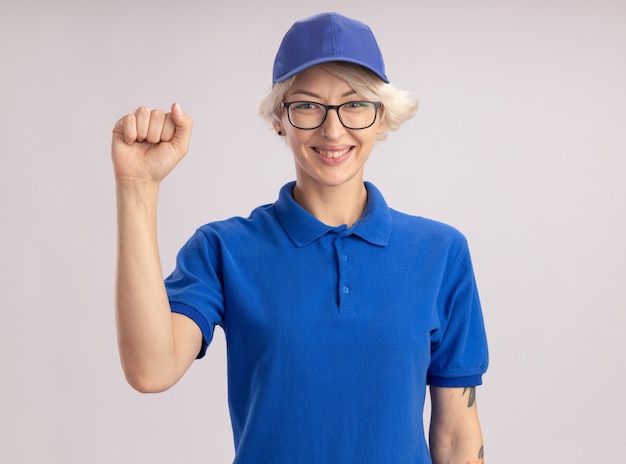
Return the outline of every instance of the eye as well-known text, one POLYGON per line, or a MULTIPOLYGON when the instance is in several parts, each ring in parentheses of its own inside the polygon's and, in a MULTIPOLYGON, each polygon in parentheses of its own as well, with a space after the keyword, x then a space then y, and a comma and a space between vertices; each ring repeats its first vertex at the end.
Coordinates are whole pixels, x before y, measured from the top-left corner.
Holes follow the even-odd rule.
POLYGON ((366 108, 372 105, 368 102, 356 101, 352 102, 349 102, 345 104, 346 107, 351 109, 366 108))
POLYGON ((341 110, 345 113, 368 113, 374 108, 374 104, 370 102, 364 101, 353 101, 345 103, 341 106, 341 110))
POLYGON ((304 102, 296 102, 291 106, 295 109, 299 111, 312 110, 319 110, 320 106, 317 104, 313 102, 306 102, 302 101, 304 102))

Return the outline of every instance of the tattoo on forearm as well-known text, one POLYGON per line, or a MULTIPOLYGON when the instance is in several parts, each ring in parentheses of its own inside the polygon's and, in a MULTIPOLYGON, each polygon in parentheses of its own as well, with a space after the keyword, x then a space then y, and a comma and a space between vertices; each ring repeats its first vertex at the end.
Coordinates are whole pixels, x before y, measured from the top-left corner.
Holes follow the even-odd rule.
POLYGON ((471 407, 475 404, 476 398, 476 387, 465 387, 463 390, 462 396, 464 396, 468 391, 468 401, 467 408, 471 407))
POLYGON ((481 446, 478 453, 478 460, 468 461, 467 460, 465 464, 484 464, 484 452, 482 444, 481 446))

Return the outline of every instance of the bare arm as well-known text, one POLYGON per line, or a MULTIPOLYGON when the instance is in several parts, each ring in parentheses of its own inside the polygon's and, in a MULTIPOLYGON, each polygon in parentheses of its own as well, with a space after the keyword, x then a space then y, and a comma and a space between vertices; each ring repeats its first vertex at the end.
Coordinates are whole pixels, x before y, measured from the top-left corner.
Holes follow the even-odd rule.
POLYGON ((165 390, 177 382, 193 361, 200 349, 202 336, 196 324, 187 317, 171 313, 163 279, 158 248, 156 220, 159 184, 187 152, 193 121, 174 104, 170 113, 154 110, 143 107, 119 120, 113 129, 112 154, 116 184, 118 231, 116 290, 116 312, 118 343, 123 370, 130 385, 141 392, 156 392, 165 390))
POLYGON ((431 387, 431 397, 432 409, 430 433, 430 447, 433 464, 484 464, 483 443, 476 405, 476 387, 455 388, 431 387))

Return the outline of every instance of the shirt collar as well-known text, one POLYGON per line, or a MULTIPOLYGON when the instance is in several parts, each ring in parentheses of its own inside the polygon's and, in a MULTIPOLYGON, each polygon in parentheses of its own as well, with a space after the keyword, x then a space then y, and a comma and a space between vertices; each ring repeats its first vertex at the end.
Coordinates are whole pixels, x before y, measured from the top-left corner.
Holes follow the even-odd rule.
POLYGON ((372 184, 368 182, 364 183, 368 193, 367 205, 363 214, 357 223, 346 230, 345 226, 336 227, 328 226, 317 219, 298 204, 293 198, 292 192, 296 182, 290 182, 282 187, 275 206, 279 221, 289 237, 296 246, 303 247, 310 244, 327 233, 334 230, 338 231, 345 230, 344 235, 354 234, 375 245, 384 246, 388 243, 392 227, 392 219, 390 210, 379 190, 372 184))

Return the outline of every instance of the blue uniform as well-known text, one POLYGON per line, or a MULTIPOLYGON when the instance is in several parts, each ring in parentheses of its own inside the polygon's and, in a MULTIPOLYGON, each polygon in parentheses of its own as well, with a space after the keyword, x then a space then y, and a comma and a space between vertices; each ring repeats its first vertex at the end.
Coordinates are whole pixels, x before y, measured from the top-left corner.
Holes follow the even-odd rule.
POLYGON ((379 191, 367 182, 368 202, 362 218, 352 226, 331 227, 320 222, 292 199, 293 182, 282 187, 277 202, 256 208, 248 218, 234 218, 201 226, 179 253, 175 271, 165 280, 172 310, 191 317, 203 331, 202 357, 217 325, 223 327, 227 343, 229 404, 238 464, 294 464, 431 463, 422 425, 426 385, 458 387, 479 385, 489 362, 482 314, 466 239, 456 229, 438 222, 397 212, 388 207, 379 191))

